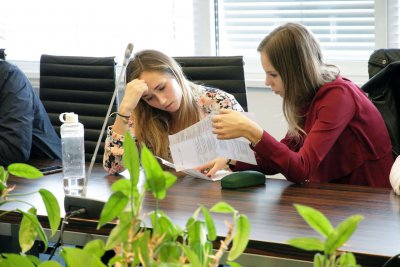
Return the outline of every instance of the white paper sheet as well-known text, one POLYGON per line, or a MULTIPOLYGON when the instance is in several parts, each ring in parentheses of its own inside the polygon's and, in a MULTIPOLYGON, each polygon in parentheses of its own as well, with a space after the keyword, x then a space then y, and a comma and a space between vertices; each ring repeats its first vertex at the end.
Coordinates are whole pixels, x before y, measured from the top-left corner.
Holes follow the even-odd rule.
POLYGON ((223 157, 256 165, 256 161, 254 153, 249 146, 249 141, 244 138, 240 138, 228 140, 218 140, 215 134, 212 133, 212 127, 211 116, 207 116, 206 118, 182 131, 173 135, 169 135, 170 149, 176 170, 181 171, 194 168, 209 162, 218 157, 223 157))
MULTIPOLYGON (((202 173, 196 170, 192 169, 186 169, 180 171, 182 172, 196 178, 199 178, 211 181, 218 181, 222 179, 225 176, 231 173, 233 173, 232 172, 225 170, 219 170, 214 176, 210 177, 209 177, 202 173)), ((172 163, 166 160, 159 157, 156 157, 160 159, 163 164, 171 168, 174 168, 175 170, 175 165, 172 163)))

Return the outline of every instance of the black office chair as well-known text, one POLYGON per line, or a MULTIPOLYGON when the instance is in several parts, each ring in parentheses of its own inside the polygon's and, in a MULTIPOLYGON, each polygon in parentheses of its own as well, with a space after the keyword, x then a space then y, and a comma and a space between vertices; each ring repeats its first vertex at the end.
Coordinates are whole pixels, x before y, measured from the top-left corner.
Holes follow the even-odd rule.
POLYGON ((0 59, 5 60, 6 58, 6 56, 5 49, 0 49, 0 59))
POLYGON ((398 254, 396 255, 391 258, 386 262, 384 264, 382 267, 396 267, 400 266, 400 254, 398 254))
POLYGON ((361 87, 368 95, 368 96, 380 112, 385 122, 391 139, 393 156, 395 158, 400 155, 400 109, 400 61, 396 61, 391 63, 377 73, 361 87))
MULTIPOLYGON (((73 112, 79 115, 79 121, 85 126, 85 157, 86 161, 90 161, 94 152, 116 84, 115 77, 115 61, 114 57, 91 57, 69 56, 42 55, 40 62, 40 97, 50 118, 52 124, 59 135, 61 123, 59 119, 59 114, 66 112, 73 112)), ((104 147, 105 133, 96 157, 96 162, 102 162, 104 147)), ((113 112, 117 109, 116 103, 114 103, 113 112)))
POLYGON ((196 83, 220 89, 233 95, 245 111, 248 111, 247 100, 247 92, 245 82, 243 56, 196 56, 192 57, 173 57, 181 66, 186 77, 190 80, 196 83))

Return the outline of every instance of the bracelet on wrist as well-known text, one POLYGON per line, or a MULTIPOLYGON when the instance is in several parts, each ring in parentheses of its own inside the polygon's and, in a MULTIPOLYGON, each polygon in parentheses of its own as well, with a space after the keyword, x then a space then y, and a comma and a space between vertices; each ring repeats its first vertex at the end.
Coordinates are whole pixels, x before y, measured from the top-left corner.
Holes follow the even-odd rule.
POLYGON ((228 165, 229 166, 232 160, 230 159, 228 159, 226 163, 226 165, 228 165))
POLYGON ((124 115, 117 112, 112 112, 114 113, 111 113, 109 117, 111 117, 115 115, 121 117, 124 123, 128 123, 129 121, 130 116, 128 115, 124 115))

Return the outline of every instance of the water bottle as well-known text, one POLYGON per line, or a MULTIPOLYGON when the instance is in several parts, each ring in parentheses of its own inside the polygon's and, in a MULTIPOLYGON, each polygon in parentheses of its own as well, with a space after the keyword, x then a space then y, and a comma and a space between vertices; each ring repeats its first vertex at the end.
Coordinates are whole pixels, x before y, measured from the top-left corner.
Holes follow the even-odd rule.
POLYGON ((85 192, 85 171, 84 136, 84 127, 78 120, 78 115, 73 113, 62 113, 59 117, 60 121, 63 122, 60 129, 62 148, 63 181, 64 189, 65 194, 83 196, 85 192))

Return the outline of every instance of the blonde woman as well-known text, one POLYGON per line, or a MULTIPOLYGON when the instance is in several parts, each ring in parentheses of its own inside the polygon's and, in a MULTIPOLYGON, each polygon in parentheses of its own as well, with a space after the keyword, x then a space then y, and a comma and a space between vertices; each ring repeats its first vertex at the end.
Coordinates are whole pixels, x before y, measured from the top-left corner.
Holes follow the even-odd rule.
POLYGON ((110 173, 118 173, 125 169, 122 162, 124 134, 129 130, 139 143, 144 143, 156 155, 166 159, 171 160, 169 149, 168 135, 177 133, 199 121, 208 114, 218 114, 221 108, 234 110, 242 112, 242 108, 232 95, 217 89, 195 84, 186 79, 179 64, 172 58, 158 51, 152 50, 144 50, 136 53, 129 63, 126 71, 127 83, 124 96, 121 102, 114 124, 108 128, 103 163, 105 170, 110 173))
MULTIPOLYGON (((213 117, 213 131, 221 139, 244 137, 250 141, 257 158, 257 166, 238 162, 232 167, 235 171, 250 169, 259 170, 266 174, 282 173, 289 180, 296 183, 323 183, 327 182, 390 188, 389 175, 393 160, 389 135, 380 113, 362 91, 354 83, 340 75, 337 67, 324 63, 319 43, 308 29, 298 23, 289 23, 277 28, 264 38, 258 47, 261 57, 261 63, 266 75, 265 83, 275 93, 283 98, 283 111, 288 124, 288 131, 285 137, 279 142, 257 124, 241 114, 230 110, 221 110, 220 114, 213 117)), ((212 167, 208 174, 213 175, 224 163, 227 159, 218 159, 197 169, 201 170, 212 167)))

